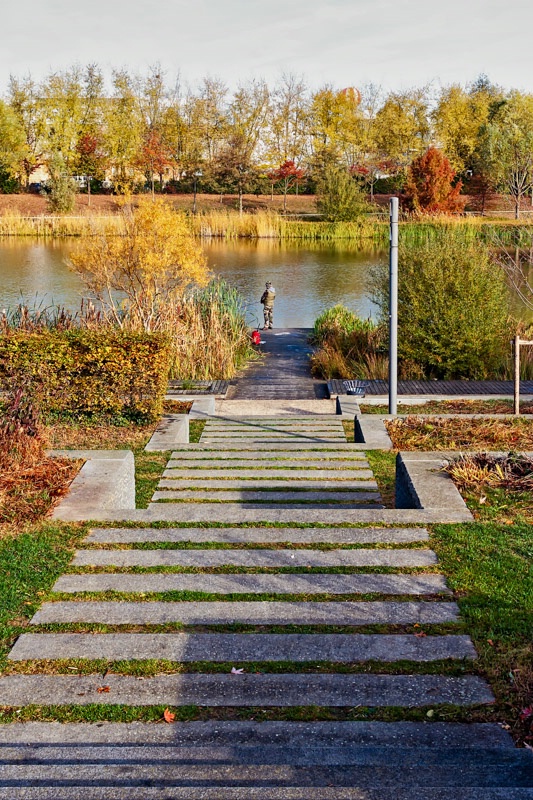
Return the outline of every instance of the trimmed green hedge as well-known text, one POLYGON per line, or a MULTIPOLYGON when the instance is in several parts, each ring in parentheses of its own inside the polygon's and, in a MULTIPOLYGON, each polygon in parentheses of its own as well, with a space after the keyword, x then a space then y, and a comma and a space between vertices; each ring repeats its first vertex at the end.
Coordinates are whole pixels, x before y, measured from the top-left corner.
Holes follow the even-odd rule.
POLYGON ((26 332, 16 331, 0 336, 0 387, 3 391, 22 386, 43 412, 85 414, 118 414, 128 418, 151 421, 160 416, 168 382, 170 351, 168 338, 159 334, 131 333, 113 329, 86 330, 76 329, 67 331, 49 330, 26 332))

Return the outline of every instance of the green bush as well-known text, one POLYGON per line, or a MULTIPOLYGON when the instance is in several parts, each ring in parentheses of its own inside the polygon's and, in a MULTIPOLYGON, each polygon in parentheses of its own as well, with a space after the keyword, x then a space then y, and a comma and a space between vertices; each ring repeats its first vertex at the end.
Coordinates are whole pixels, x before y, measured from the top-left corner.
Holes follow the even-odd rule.
POLYGON ((110 328, 96 330, 76 329, 67 330, 9 331, 0 337, 0 389, 5 390, 20 385, 44 413, 86 415, 99 414, 118 415, 137 421, 153 421, 161 414, 163 401, 167 389, 170 354, 168 338, 158 334, 132 333, 110 328))
POLYGON ((312 338, 317 348, 311 358, 311 367, 314 374, 326 379, 337 378, 383 378, 387 368, 382 351, 382 346, 385 332, 383 326, 378 326, 369 319, 362 320, 353 312, 339 304, 323 312, 314 323, 312 338))
POLYGON ((317 210, 323 215, 324 220, 331 222, 340 222, 357 221, 365 217, 370 209, 363 193, 354 179, 346 170, 340 167, 330 167, 324 174, 318 184, 317 210))
MULTIPOLYGON (((467 242, 459 235, 449 232, 423 244, 405 244, 400 246, 398 282, 398 354, 401 361, 419 364, 426 378, 447 379, 483 379, 498 376, 502 370, 511 335, 509 317, 509 295, 502 270, 491 262, 487 248, 479 242, 467 242)), ((382 273, 376 283, 376 299, 380 305, 383 320, 388 316, 388 275, 382 273)))

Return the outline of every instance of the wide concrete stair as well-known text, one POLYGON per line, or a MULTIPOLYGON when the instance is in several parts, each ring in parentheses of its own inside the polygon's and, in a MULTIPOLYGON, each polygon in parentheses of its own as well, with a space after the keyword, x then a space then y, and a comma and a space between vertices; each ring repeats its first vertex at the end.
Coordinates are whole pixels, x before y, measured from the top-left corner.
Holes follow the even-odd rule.
POLYGON ((451 724, 429 720, 458 708, 476 710, 494 702, 490 686, 475 673, 476 649, 462 628, 458 610, 428 542, 428 530, 418 527, 350 527, 350 508, 383 504, 364 454, 349 447, 337 419, 208 420, 201 442, 174 453, 152 503, 165 502, 178 513, 179 527, 92 528, 68 571, 57 580, 51 600, 43 604, 31 620, 32 631, 20 636, 9 654, 11 668, 0 679, 0 707, 41 709, 100 709, 101 720, 118 709, 153 709, 161 720, 165 708, 201 718, 191 722, 62 724, 29 723, 0 726, 0 799, 50 800, 172 798, 238 800, 533 800, 533 761, 531 752, 515 749, 509 735, 497 724, 451 724), (389 715, 397 721, 346 721, 349 714, 389 715), (202 520, 202 509, 219 509, 218 518, 202 520), (342 523, 328 523, 329 507, 337 509, 342 523), (198 509, 198 525, 186 521, 191 508, 198 509), (249 508, 257 515, 257 524, 247 527, 249 508), (273 525, 281 508, 289 523, 273 525), (426 722, 407 721, 415 709, 426 722), (130 663, 130 670, 116 669, 117 662, 130 663))

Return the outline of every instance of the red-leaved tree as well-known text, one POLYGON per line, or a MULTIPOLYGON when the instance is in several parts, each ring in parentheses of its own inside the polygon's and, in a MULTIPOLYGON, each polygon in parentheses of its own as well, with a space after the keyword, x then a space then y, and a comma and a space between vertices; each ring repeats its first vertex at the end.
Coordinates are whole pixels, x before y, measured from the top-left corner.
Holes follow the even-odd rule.
POLYGON ((296 166, 294 160, 286 160, 279 168, 271 171, 268 176, 273 185, 275 183, 281 184, 282 190, 283 190, 284 200, 283 210, 286 212, 286 204, 287 194, 290 188, 304 177, 304 171, 296 166))
POLYGON ((466 199, 459 196, 463 184, 460 180, 453 186, 453 182, 456 173, 443 153, 434 147, 430 147, 427 151, 420 156, 415 158, 408 170, 405 192, 405 199, 407 207, 416 212, 437 213, 457 213, 463 211, 466 199))

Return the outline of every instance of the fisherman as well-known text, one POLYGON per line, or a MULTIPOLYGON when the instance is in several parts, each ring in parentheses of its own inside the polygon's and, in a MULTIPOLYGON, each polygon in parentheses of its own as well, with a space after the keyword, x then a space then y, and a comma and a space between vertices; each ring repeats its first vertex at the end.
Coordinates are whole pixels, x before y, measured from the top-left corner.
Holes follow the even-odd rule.
POLYGON ((266 287, 261 297, 260 301, 263 306, 264 320, 264 330, 273 328, 273 310, 276 293, 275 289, 270 281, 267 281, 265 285, 266 287))

